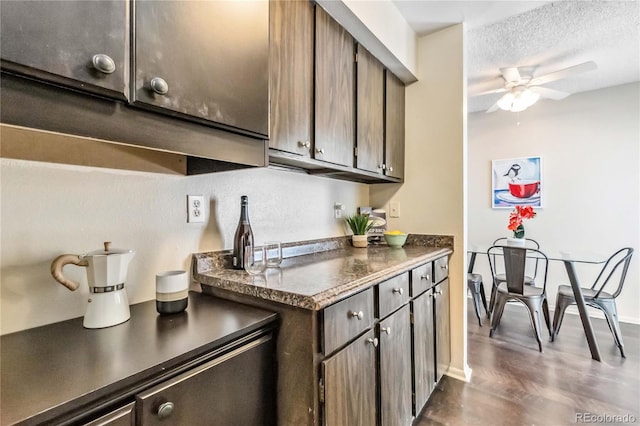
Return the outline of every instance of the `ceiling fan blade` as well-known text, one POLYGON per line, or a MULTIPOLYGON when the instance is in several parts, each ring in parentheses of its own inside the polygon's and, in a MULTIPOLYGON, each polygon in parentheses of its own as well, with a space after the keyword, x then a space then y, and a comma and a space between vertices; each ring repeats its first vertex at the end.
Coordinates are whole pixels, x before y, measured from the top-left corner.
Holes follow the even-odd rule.
POLYGON ((580 64, 559 70, 539 77, 533 78, 529 83, 530 86, 535 86, 544 84, 564 78, 581 73, 597 69, 597 65, 594 61, 589 61, 580 64))
POLYGON ((499 107, 497 103, 494 103, 487 111, 486 109, 486 113, 491 113, 496 111, 500 108, 499 107))
POLYGON ((509 67, 511 68, 500 68, 500 71, 503 77, 506 82, 514 82, 516 83, 521 81, 521 76, 519 71, 518 68, 514 67, 509 67))
POLYGON ((503 93, 507 91, 507 89, 503 87, 498 89, 488 90, 483 92, 477 93, 475 93, 471 96, 481 96, 490 94, 503 93))
POLYGON ((569 96, 570 93, 560 91, 543 87, 535 86, 537 87, 531 87, 530 90, 539 94, 541 97, 554 100, 561 100, 569 96))

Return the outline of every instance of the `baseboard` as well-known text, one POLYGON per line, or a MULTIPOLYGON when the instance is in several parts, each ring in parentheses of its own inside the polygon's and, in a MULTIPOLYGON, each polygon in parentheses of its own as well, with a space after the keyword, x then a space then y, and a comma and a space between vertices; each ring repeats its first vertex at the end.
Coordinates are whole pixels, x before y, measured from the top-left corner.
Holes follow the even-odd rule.
POLYGON ((467 365, 464 366, 464 370, 461 370, 450 365, 445 374, 448 376, 464 382, 470 382, 472 374, 472 369, 467 365))

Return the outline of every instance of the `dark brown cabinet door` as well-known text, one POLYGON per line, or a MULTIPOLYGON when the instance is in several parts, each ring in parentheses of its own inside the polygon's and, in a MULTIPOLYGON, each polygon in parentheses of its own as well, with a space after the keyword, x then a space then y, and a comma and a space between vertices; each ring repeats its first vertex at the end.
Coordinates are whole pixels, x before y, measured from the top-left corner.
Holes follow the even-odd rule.
POLYGON ((376 425, 376 351, 377 341, 373 331, 369 331, 333 356, 322 362, 322 373, 325 387, 324 404, 324 412, 325 426, 366 425, 376 425))
POLYGON ((313 51, 314 29, 314 5, 308 1, 270 1, 270 82, 271 104, 271 125, 269 147, 309 157, 311 155, 312 143, 311 139, 313 106, 313 51))
POLYGON ((223 128, 267 137, 269 125, 269 21, 269 3, 262 1, 157 1, 141 0, 135 2, 135 105, 151 107, 180 116, 215 123, 223 128))
POLYGON ((436 381, 439 381, 442 376, 447 369, 450 363, 450 336, 449 281, 447 278, 434 288, 436 333, 436 381))
POLYGON ((129 27, 129 2, 120 0, 82 1, 47 1, 2 1, 0 17, 2 69, 81 90, 126 100, 128 95, 129 27))
POLYGON ((413 314, 413 363, 415 405, 413 414, 417 416, 424 406, 435 387, 435 356, 434 351, 435 347, 433 297, 431 289, 411 302, 413 314))
POLYGON ((385 140, 385 175, 402 179, 404 175, 405 118, 405 87, 403 83, 389 71, 386 71, 386 91, 385 114, 386 127, 385 140))
POLYGON ((381 173, 383 172, 384 107, 384 70, 382 64, 362 46, 358 44, 357 53, 357 111, 356 116, 357 126, 356 130, 357 136, 357 147, 356 168, 381 173))
POLYGON ((314 155, 315 159, 352 167, 354 163, 354 112, 355 106, 354 91, 354 41, 351 35, 333 19, 320 7, 316 7, 316 35, 315 98, 315 124, 314 155))
POLYGON ((405 426, 411 424, 412 415, 411 355, 410 314, 409 305, 407 304, 398 311, 379 323, 380 373, 380 417, 382 426, 405 426))

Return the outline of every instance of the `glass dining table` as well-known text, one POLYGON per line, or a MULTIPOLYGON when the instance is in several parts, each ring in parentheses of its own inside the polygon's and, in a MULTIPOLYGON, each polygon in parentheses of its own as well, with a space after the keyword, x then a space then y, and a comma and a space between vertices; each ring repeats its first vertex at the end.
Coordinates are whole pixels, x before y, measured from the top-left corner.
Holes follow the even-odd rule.
MULTIPOLYGON (((550 261, 560 261, 564 264, 574 296, 591 355, 592 359, 597 361, 601 361, 601 357, 599 347, 594 332, 580 284, 575 265, 579 263, 592 264, 604 264, 607 260, 607 256, 590 252, 573 251, 569 252, 561 251, 543 251, 550 261)), ((468 245, 468 251, 471 255, 473 262, 477 254, 487 254, 488 246, 484 246, 468 245)))

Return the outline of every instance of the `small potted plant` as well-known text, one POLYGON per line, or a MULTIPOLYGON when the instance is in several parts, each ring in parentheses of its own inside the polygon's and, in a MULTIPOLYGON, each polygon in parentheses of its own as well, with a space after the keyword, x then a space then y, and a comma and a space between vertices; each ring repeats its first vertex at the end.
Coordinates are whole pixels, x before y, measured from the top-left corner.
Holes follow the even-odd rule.
POLYGON ((354 235, 352 237, 352 243, 354 247, 366 248, 368 246, 367 233, 375 223, 374 221, 370 220, 369 215, 355 214, 357 215, 350 216, 346 218, 346 221, 354 235))

